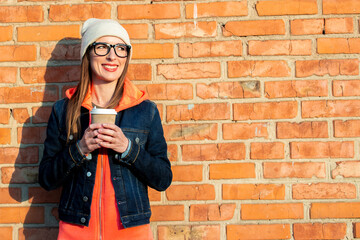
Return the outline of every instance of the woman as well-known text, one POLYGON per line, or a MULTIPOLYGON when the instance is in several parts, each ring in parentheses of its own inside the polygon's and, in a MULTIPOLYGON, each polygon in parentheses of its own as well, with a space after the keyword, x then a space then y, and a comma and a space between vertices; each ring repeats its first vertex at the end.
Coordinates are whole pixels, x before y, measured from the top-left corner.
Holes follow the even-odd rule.
POLYGON ((48 124, 43 156, 39 169, 39 184, 47 190, 63 187, 58 211, 60 220, 58 239, 153 239, 149 223, 151 213, 147 190, 148 186, 162 192, 171 184, 172 176, 170 163, 167 157, 167 147, 163 134, 160 117, 155 104, 147 99, 146 94, 136 88, 126 76, 128 66, 132 51, 129 37, 125 29, 114 20, 89 19, 83 24, 81 44, 81 78, 76 88, 70 89, 65 93, 67 97, 54 103, 48 124), (91 124, 91 111, 94 106, 98 108, 114 108, 117 112, 115 124, 91 124))

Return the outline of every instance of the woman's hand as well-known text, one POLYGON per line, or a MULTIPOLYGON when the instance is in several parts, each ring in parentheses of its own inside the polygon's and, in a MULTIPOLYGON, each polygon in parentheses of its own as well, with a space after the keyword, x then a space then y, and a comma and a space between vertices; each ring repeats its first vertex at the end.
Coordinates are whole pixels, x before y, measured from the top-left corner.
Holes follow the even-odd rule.
POLYGON ((99 141, 99 145, 102 147, 108 148, 120 153, 121 153, 125 152, 128 146, 129 142, 128 138, 127 138, 119 127, 114 124, 101 124, 101 128, 98 129, 98 133, 97 138, 102 141, 99 141))
POLYGON ((81 140, 79 142, 79 146, 82 153, 86 155, 86 154, 90 153, 95 150, 101 147, 100 144, 101 140, 99 138, 98 140, 99 130, 101 128, 101 124, 91 124, 85 131, 83 136, 81 140))

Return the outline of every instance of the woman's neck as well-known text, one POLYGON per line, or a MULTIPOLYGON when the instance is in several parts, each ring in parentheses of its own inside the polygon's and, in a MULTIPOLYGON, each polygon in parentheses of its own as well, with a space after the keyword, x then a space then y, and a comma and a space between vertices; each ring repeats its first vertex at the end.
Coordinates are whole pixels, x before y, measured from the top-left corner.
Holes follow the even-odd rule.
POLYGON ((92 102, 96 105, 101 107, 105 107, 109 104, 112 97, 114 93, 117 82, 108 82, 100 81, 102 82, 97 81, 93 81, 92 92, 92 102))

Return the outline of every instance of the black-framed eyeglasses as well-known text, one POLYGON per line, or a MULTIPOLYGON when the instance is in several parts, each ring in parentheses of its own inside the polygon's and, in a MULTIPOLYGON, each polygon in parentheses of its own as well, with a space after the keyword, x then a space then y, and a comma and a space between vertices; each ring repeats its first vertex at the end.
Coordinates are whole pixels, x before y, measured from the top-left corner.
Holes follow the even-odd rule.
POLYGON ((94 42, 92 45, 95 54, 99 56, 105 56, 110 52, 111 48, 113 48, 115 52, 115 53, 118 57, 123 58, 127 57, 129 52, 130 52, 131 46, 126 44, 119 43, 114 45, 108 43, 100 42, 94 42))

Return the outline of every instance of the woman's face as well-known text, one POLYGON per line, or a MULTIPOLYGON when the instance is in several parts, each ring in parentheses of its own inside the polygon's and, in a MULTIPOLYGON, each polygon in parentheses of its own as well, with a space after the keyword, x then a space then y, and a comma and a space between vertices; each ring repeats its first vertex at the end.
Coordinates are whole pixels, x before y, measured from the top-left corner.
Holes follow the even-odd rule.
MULTIPOLYGON (((90 64, 92 72, 92 80, 95 82, 110 82, 117 81, 120 77, 124 69, 125 64, 127 59, 127 57, 122 58, 117 56, 115 52, 114 48, 111 48, 109 53, 104 56, 99 56, 95 54, 94 49, 90 50, 90 64)), ((107 43, 114 45, 120 43, 125 44, 120 38, 112 36, 105 36, 96 40, 96 42, 100 42, 107 43)))

